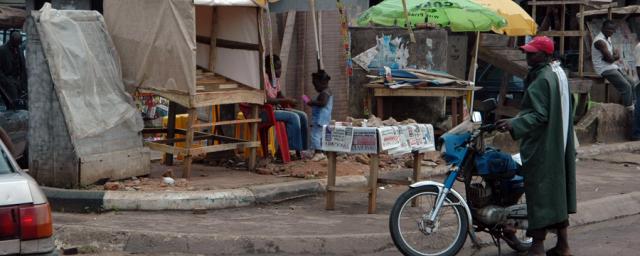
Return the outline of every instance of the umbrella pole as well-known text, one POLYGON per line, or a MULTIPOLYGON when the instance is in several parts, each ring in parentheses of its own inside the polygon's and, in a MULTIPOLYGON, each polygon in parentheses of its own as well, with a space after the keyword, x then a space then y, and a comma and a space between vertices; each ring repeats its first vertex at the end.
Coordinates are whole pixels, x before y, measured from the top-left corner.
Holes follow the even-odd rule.
POLYGON ((318 32, 318 26, 316 17, 315 6, 315 0, 309 0, 310 10, 312 14, 314 32, 315 42, 316 51, 317 55, 317 67, 318 71, 322 69, 321 62, 320 50, 318 32))
POLYGON ((472 83, 472 87, 470 105, 469 112, 472 113, 473 111, 474 104, 475 90, 475 86, 477 69, 478 57, 478 53, 480 45, 481 38, 480 36, 480 32, 476 32, 476 37, 474 51, 473 66, 471 67, 472 71, 471 75, 470 76, 470 80, 472 83))
POLYGON ((408 28, 408 30, 410 34, 410 39, 412 43, 415 43, 416 41, 415 36, 411 27, 410 20, 409 22, 409 17, 406 0, 402 0, 403 8, 405 19, 406 19, 405 24, 408 28))

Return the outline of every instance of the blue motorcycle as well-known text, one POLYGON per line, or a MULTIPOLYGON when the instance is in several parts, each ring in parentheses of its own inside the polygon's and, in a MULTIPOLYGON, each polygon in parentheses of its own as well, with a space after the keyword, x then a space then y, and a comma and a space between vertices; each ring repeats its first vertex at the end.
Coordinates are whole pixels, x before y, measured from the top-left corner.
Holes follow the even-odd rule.
MULTIPOLYGON (((432 181, 422 181, 414 184, 397 199, 391 212, 389 225, 394 244, 405 255, 421 255, 425 256, 455 255, 462 249, 468 234, 477 246, 476 232, 486 232, 491 235, 494 243, 500 250, 500 239, 504 240, 508 246, 519 252, 527 251, 533 241, 525 235, 527 224, 527 210, 524 201, 524 181, 520 174, 520 164, 510 155, 484 145, 483 135, 494 130, 494 124, 486 124, 472 130, 458 133, 450 132, 440 137, 443 157, 450 167, 449 172, 443 183, 432 181), (453 188, 456 181, 462 182, 466 198, 453 188)), ((488 110, 495 109, 495 102, 489 102, 488 110)), ((472 116, 479 116, 478 112, 472 116)))

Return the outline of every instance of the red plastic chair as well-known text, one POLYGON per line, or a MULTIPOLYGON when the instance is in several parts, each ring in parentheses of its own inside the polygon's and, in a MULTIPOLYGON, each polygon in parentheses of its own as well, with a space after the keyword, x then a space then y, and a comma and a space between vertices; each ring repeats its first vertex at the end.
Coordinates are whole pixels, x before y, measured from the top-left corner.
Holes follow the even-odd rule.
MULTIPOLYGON (((267 121, 259 124, 258 131, 259 133, 262 151, 266 157, 268 150, 269 139, 268 141, 269 129, 273 126, 275 126, 275 134, 278 145, 279 150, 282 158, 283 163, 287 163, 291 161, 289 150, 287 133, 286 128, 286 124, 281 121, 276 121, 275 116, 274 107, 269 104, 263 105, 263 110, 267 116, 267 121)), ((246 114, 250 112, 247 105, 241 104, 241 111, 246 114)))

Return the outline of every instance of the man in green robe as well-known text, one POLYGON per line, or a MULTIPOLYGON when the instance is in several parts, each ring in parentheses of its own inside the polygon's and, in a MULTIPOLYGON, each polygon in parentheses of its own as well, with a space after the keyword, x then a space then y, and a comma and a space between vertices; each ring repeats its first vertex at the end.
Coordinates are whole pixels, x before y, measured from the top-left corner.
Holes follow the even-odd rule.
POLYGON ((527 61, 530 69, 525 81, 526 89, 520 112, 516 118, 500 120, 496 123, 499 130, 510 132, 514 140, 520 140, 520 152, 522 160, 528 215, 528 236, 533 237, 533 243, 528 255, 545 255, 543 243, 548 229, 557 230, 558 238, 556 247, 550 250, 547 255, 570 255, 567 232, 569 214, 576 212, 575 152, 573 122, 570 112, 571 106, 569 89, 566 76, 557 63, 551 63, 551 56, 554 50, 553 41, 547 37, 539 36, 520 48, 527 54, 527 61))

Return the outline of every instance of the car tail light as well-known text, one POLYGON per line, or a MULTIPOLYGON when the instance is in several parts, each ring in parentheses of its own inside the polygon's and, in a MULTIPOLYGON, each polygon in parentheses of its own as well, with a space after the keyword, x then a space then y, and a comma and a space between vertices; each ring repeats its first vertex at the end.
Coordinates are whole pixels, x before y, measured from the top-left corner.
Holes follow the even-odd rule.
POLYGON ((50 208, 48 203, 45 204, 22 206, 19 209, 20 227, 20 236, 21 240, 30 240, 35 239, 46 238, 52 236, 52 221, 50 208))
POLYGON ((4 208, 0 208, 0 240, 14 239, 18 237, 19 231, 18 226, 19 228, 18 220, 17 207, 8 207, 4 208))

